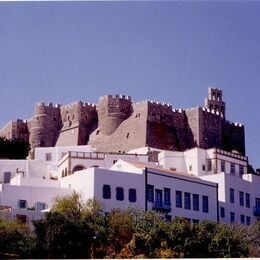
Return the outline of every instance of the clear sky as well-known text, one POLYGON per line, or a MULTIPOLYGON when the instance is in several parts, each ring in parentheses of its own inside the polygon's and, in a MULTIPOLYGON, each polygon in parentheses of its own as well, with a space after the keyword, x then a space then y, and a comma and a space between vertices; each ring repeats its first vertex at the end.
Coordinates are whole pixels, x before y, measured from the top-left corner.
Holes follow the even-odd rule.
POLYGON ((188 108, 203 104, 209 86, 214 86, 223 90, 227 109, 226 115, 229 120, 245 124, 246 132, 247 155, 255 168, 260 167, 260 21, 260 1, 206 1, 124 2, 0 2, 0 127, 13 118, 30 118, 33 113, 34 104, 39 101, 65 104, 78 100, 96 103, 99 97, 108 94, 123 94, 130 95, 134 101, 148 99, 171 103, 176 108, 188 108))

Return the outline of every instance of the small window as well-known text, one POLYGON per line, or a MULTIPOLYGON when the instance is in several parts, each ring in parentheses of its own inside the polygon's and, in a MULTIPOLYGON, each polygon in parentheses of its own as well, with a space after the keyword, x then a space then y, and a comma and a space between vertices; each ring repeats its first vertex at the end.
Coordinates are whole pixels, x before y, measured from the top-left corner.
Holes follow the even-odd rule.
POLYGON ((171 222, 172 218, 172 216, 171 215, 167 215, 166 213, 165 218, 166 223, 167 222, 171 222))
POLYGON ((152 185, 147 185, 147 201, 152 202, 154 202, 154 186, 152 185))
POLYGON ((235 213, 234 212, 230 212, 230 222, 233 223, 235 222, 235 213))
POLYGON ((235 165, 236 164, 232 163, 230 165, 230 173, 231 175, 235 175, 235 165))
POLYGON ((221 218, 225 218, 225 208, 224 207, 220 207, 220 214, 221 218))
POLYGON ((199 211, 199 195, 197 194, 193 194, 193 210, 195 211, 199 211))
POLYGON ((182 208, 182 192, 180 191, 176 191, 176 207, 178 208, 182 208))
POLYGON ((47 207, 46 203, 42 202, 38 202, 35 204, 35 208, 37 211, 41 211, 47 208, 47 207))
POLYGON ((189 171, 192 171, 192 165, 189 165, 189 171))
POLYGON ((244 224, 245 222, 245 215, 240 214, 242 215, 240 215, 240 220, 241 224, 244 224))
POLYGON ((169 188, 164 188, 164 204, 167 205, 171 205, 171 192, 169 188))
POLYGON ((130 188, 129 191, 129 202, 131 202, 135 203, 137 199, 136 193, 136 189, 130 188))
POLYGON ((239 175, 241 178, 244 173, 244 169, 243 165, 239 165, 239 175))
POLYGON ((202 208, 203 212, 208 213, 209 211, 209 207, 208 196, 202 196, 202 208))
POLYGON ((129 138, 129 134, 128 132, 126 138, 129 138))
POLYGON ((249 208, 250 208, 250 194, 246 193, 246 207, 249 208))
POLYGON ((212 162, 210 158, 208 161, 208 171, 212 171, 212 162))
POLYGON ((114 164, 119 160, 113 160, 113 164, 114 164))
POLYGON ((239 192, 239 202, 240 206, 244 206, 244 192, 240 191, 239 192))
POLYGON ((221 160, 221 172, 225 172, 225 161, 223 160, 221 160))
POLYGON ((105 184, 104 186, 103 184, 103 199, 111 199, 111 189, 110 185, 105 184))
POLYGON ((52 153, 46 153, 45 156, 45 161, 52 161, 52 153))
POLYGON ((11 177, 11 172, 4 172, 4 183, 10 183, 11 177))
POLYGON ((97 130, 96 133, 96 135, 98 135, 100 131, 101 130, 97 130))
POLYGON ((205 171, 206 169, 205 170, 205 165, 203 163, 202 167, 202 170, 205 171))
POLYGON ((116 200, 121 201, 125 200, 124 199, 124 189, 121 187, 117 187, 116 190, 116 200))
POLYGON ((184 195, 184 208, 187 209, 191 209, 191 194, 187 192, 185 192, 184 195))
POLYGON ((25 200, 19 200, 18 203, 18 208, 22 209, 26 209, 27 207, 27 201, 25 200))
POLYGON ((234 198, 234 189, 232 188, 230 188, 230 203, 234 203, 235 199, 234 198))
POLYGON ((248 216, 246 218, 246 224, 249 225, 251 224, 251 218, 252 217, 248 216))

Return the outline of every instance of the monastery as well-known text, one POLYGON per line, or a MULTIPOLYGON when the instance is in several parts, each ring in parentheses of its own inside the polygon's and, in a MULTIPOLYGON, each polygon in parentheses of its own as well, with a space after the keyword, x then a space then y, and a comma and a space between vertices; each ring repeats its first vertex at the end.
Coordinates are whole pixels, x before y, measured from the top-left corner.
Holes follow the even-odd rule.
POLYGON ((194 223, 204 220, 210 220, 221 223, 238 223, 248 225, 260 219, 260 177, 251 170, 246 156, 244 126, 227 120, 225 113, 225 103, 222 98, 222 90, 210 87, 204 106, 187 109, 176 109, 168 104, 151 101, 133 103, 130 97, 121 95, 101 97, 96 105, 79 101, 65 106, 40 103, 36 105, 33 117, 26 120, 17 119, 6 124, 0 131, 0 135, 9 138, 22 138, 29 141, 32 148, 27 160, 0 160, 0 216, 8 218, 15 218, 32 226, 31 220, 40 218, 51 209, 56 197, 68 195, 75 191, 81 195, 83 200, 95 199, 103 205, 104 213, 114 208, 126 209, 132 207, 156 211, 168 221, 176 217, 183 217, 194 223))

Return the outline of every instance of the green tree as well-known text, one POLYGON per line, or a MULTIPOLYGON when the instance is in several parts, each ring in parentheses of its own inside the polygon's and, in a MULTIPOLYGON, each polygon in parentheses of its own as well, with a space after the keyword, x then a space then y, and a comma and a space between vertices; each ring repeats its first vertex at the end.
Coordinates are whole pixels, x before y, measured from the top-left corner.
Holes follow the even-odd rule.
POLYGON ((0 219, 0 258, 31 258, 34 246, 34 238, 26 226, 16 223, 18 222, 5 220, 0 219))

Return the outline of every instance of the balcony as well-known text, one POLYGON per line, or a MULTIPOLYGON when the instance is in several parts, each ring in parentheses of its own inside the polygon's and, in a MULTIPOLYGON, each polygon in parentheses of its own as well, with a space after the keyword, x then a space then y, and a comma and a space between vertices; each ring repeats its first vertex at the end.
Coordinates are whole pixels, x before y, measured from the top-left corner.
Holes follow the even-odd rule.
POLYGON ((253 210, 254 216, 258 216, 259 218, 260 214, 260 207, 253 207, 253 210))
POLYGON ((160 201, 158 202, 154 202, 153 205, 153 210, 158 211, 156 212, 169 213, 171 210, 171 205, 169 204, 164 204, 164 203, 160 201))

